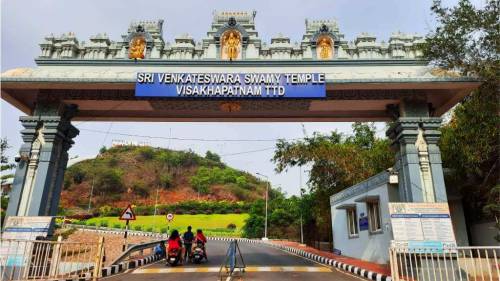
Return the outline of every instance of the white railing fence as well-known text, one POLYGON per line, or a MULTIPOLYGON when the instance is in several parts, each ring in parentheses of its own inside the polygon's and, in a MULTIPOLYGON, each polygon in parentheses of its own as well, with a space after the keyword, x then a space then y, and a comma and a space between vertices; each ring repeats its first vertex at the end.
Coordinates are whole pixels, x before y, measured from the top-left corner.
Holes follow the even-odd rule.
POLYGON ((103 238, 101 238, 94 243, 67 242, 63 242, 61 237, 56 241, 40 241, 24 240, 0 239, 0 280, 49 280, 72 279, 84 276, 91 277, 96 280, 100 275, 100 269, 102 265, 102 258, 104 253, 103 238))
POLYGON ((484 247, 446 247, 442 248, 424 247, 419 248, 410 247, 406 244, 391 244, 390 251, 391 274, 394 281, 446 281, 450 280, 455 281, 500 281, 500 247, 496 246, 484 247))

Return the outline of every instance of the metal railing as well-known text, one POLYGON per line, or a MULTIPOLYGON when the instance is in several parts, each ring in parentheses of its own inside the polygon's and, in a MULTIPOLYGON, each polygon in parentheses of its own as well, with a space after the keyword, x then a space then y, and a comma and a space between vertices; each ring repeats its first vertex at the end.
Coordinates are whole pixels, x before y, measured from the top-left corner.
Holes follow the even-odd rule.
POLYGON ((447 280, 460 281, 464 280, 471 281, 496 281, 500 280, 500 247, 496 246, 484 247, 439 247, 435 248, 431 247, 408 247, 408 244, 392 244, 389 250, 391 267, 391 274, 394 281, 406 280, 411 281, 449 281, 447 280))
POLYGON ((111 265, 115 265, 120 263, 120 262, 128 260, 132 258, 135 258, 135 255, 143 256, 147 255, 151 255, 154 254, 154 248, 157 246, 161 246, 163 250, 163 253, 165 253, 165 244, 166 240, 158 240, 156 241, 133 245, 131 246, 117 258, 111 263, 111 265))
POLYGON ((94 243, 70 242, 63 242, 62 237, 58 237, 58 241, 50 241, 3 239, 0 240, 0 272, 1 280, 47 280, 70 279, 82 277, 82 276, 91 277, 95 280, 100 276, 100 271, 104 249, 103 245, 104 241, 102 237, 94 243))

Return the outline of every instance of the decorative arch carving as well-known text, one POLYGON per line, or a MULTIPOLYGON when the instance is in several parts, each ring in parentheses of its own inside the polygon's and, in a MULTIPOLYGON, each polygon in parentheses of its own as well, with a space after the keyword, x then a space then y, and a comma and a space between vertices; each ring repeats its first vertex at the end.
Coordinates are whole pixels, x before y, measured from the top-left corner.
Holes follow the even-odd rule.
POLYGON ((221 53, 220 55, 221 59, 236 60, 241 59, 242 51, 242 36, 236 29, 230 29, 226 31, 221 35, 221 47, 220 49, 221 53))
POLYGON ((144 59, 145 57, 146 44, 146 40, 144 36, 140 35, 136 35, 138 36, 133 37, 131 41, 129 43, 129 54, 128 54, 130 59, 144 59))
POLYGON ((331 37, 327 35, 321 35, 323 36, 319 36, 317 40, 316 45, 317 58, 323 60, 328 60, 333 58, 334 49, 333 46, 333 41, 331 37))
POLYGON ((149 32, 145 31, 144 27, 141 25, 137 25, 135 32, 130 32, 126 39, 128 43, 128 59, 143 59, 147 57, 148 51, 150 51, 152 47, 153 41, 152 37, 149 32))

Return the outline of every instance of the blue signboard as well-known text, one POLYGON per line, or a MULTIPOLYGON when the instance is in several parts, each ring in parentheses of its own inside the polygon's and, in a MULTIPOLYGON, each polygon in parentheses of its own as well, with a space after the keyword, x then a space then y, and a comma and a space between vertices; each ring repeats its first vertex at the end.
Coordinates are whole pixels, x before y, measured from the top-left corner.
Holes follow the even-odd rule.
POLYGON ((326 92, 325 75, 322 73, 151 73, 139 72, 137 76, 135 92, 135 96, 140 97, 190 98, 246 98, 250 99, 269 98, 273 99, 302 98, 326 98, 326 92))
POLYGON ((369 227, 368 218, 367 216, 363 216, 359 218, 359 230, 362 231, 368 230, 369 227))

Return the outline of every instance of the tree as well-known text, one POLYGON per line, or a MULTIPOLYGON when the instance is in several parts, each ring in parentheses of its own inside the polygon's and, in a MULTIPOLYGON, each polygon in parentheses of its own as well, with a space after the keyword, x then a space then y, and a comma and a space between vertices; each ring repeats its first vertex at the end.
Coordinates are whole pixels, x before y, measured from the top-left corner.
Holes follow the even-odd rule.
MULTIPOLYGON (((14 177, 12 173, 4 174, 4 173, 9 171, 15 167, 16 164, 10 163, 8 156, 6 154, 6 150, 10 147, 6 138, 0 140, 0 172, 1 170, 0 179, 0 184, 4 183, 6 179, 14 177)), ((8 198, 2 194, 0 200, 0 222, 3 226, 3 222, 5 215, 5 211, 8 205, 8 198)))
POLYGON ((249 238, 260 238, 264 236, 264 227, 265 219, 264 215, 265 209, 265 204, 264 200, 260 199, 254 202, 251 207, 249 213, 249 218, 245 222, 243 229, 243 236, 249 238))
POLYGON ((205 157, 206 159, 211 160, 215 162, 220 163, 221 161, 220 156, 218 154, 214 153, 209 150, 207 150, 205 157))
POLYGON ((7 178, 13 177, 13 175, 11 174, 4 175, 4 171, 8 171, 14 168, 16 164, 10 163, 8 156, 6 154, 6 150, 10 147, 6 138, 2 139, 0 139, 0 170, 2 173, 1 179, 2 181, 7 178))
POLYGON ((284 172, 288 167, 301 166, 308 164, 312 165, 308 184, 315 204, 311 204, 312 218, 305 223, 316 226, 316 231, 310 232, 317 237, 311 239, 331 240, 331 219, 329 197, 334 194, 367 178, 390 167, 394 160, 394 154, 390 149, 388 139, 376 139, 375 134, 375 128, 372 124, 362 123, 353 123, 353 136, 345 136, 337 132, 333 132, 329 135, 315 134, 302 140, 291 142, 282 140, 278 141, 273 159, 276 164, 276 172, 284 172))
POLYGON ((109 168, 107 169, 103 169, 100 173, 96 175, 95 184, 96 191, 102 195, 102 196, 106 195, 108 196, 112 194, 118 194, 124 191, 124 186, 122 177, 124 172, 115 168, 109 168))
POLYGON ((483 7, 477 8, 467 0, 460 0, 457 6, 449 8, 443 6, 441 1, 435 0, 431 8, 437 19, 438 24, 434 32, 428 35, 423 51, 425 56, 431 63, 445 70, 457 71, 462 75, 476 78, 482 82, 481 86, 454 108, 450 122, 441 128, 442 134, 440 145, 443 161, 443 166, 450 169, 451 173, 445 175, 448 186, 456 187, 468 199, 464 201, 467 221, 472 222, 484 217, 496 218, 498 223, 500 216, 500 194, 497 190, 500 166, 499 159, 499 102, 500 62, 499 58, 500 48, 500 1, 487 1, 483 7))

